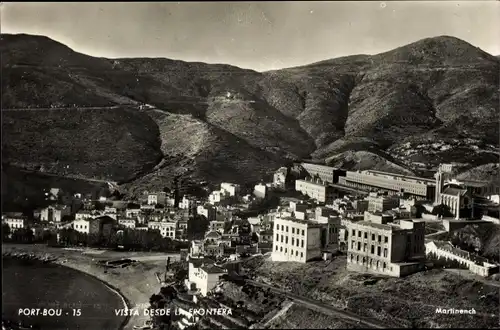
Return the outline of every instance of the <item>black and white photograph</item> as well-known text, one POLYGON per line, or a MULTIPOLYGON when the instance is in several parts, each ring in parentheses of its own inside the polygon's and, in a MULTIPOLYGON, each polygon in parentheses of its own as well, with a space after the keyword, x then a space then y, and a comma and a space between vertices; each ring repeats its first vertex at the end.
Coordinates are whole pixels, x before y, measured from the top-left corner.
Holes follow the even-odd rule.
POLYGON ((2 276, 2 330, 128 330, 460 328, 499 329, 500 321, 500 1, 446 1, 62 2, 0 2, 0 37, 2 276))

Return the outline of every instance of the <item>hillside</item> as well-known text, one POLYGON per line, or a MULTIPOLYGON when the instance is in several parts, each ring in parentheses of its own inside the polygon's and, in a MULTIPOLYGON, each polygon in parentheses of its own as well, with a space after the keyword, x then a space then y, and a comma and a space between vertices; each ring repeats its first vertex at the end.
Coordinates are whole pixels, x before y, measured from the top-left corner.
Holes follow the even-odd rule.
POLYGON ((176 176, 214 181, 228 180, 246 182, 259 179, 286 162, 303 158, 310 158, 349 168, 361 169, 372 168, 408 173, 414 172, 414 162, 434 163, 459 160, 467 169, 489 163, 498 163, 499 77, 500 63, 498 59, 459 39, 445 36, 421 40, 382 54, 349 56, 320 62, 305 66, 260 73, 227 65, 183 62, 160 58, 113 59, 95 58, 78 53, 46 37, 26 35, 2 35, 2 125, 4 162, 30 168, 43 168, 59 174, 72 174, 124 182, 130 190, 160 188, 176 176), (139 110, 139 103, 150 104, 157 109, 139 110), (41 110, 23 108, 61 107, 65 109, 41 110), (90 110, 89 106, 102 108, 90 110))

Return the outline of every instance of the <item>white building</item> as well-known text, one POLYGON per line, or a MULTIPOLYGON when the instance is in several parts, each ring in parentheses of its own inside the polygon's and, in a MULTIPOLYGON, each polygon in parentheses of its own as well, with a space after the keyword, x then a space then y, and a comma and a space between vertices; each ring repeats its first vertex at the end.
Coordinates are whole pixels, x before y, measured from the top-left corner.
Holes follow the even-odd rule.
POLYGON ((75 214, 75 220, 79 220, 88 219, 92 218, 96 216, 95 212, 85 210, 81 210, 75 214))
POLYGON ((333 189, 325 183, 319 180, 313 181, 315 180, 296 180, 295 190, 316 200, 321 203, 331 204, 335 198, 335 195, 333 189))
POLYGON ((157 193, 152 193, 148 194, 148 199, 147 203, 150 205, 156 205, 158 204, 165 205, 166 197, 167 197, 165 192, 155 192, 157 193))
POLYGON ((162 236, 163 237, 167 237, 172 239, 176 239, 176 237, 177 223, 173 222, 163 222, 153 221, 148 223, 148 228, 151 230, 159 230, 162 236))
POLYGON ((304 263, 310 259, 321 257, 322 248, 321 239, 321 228, 324 227, 320 224, 288 217, 289 218, 276 218, 274 222, 274 233, 272 259, 274 261, 292 261, 304 263))
POLYGON ((118 220, 118 224, 127 228, 134 229, 136 228, 136 221, 135 219, 131 219, 123 218, 125 219, 120 219, 118 220))
POLYGON ((195 201, 191 199, 186 196, 183 196, 182 200, 179 203, 179 209, 182 209, 187 210, 191 209, 195 207, 195 201))
POLYGON ((128 218, 135 218, 141 213, 141 209, 139 208, 127 208, 125 212, 125 217, 128 218))
POLYGON ((2 222, 7 224, 12 232, 13 231, 20 229, 29 227, 28 226, 28 218, 21 213, 16 213, 18 212, 15 213, 7 213, 3 215, 2 216, 2 222))
POLYGON ((110 207, 106 206, 104 211, 104 215, 106 215, 116 220, 118 219, 117 209, 113 207, 110 207))
POLYGON ((255 184, 253 195, 258 198, 265 198, 266 196, 267 190, 267 186, 264 184, 260 183, 256 185, 255 184))
POLYGON ((71 214, 71 211, 69 207, 65 205, 56 205, 52 206, 49 206, 43 209, 42 208, 40 219, 41 217, 41 221, 54 222, 61 222, 63 217, 71 214))
POLYGON ((212 204, 221 203, 219 202, 223 201, 226 197, 225 191, 215 190, 217 191, 213 191, 209 196, 209 202, 212 204))
POLYGON ((189 263, 189 282, 194 283, 197 289, 202 296, 207 296, 207 293, 216 287, 220 280, 221 276, 227 273, 227 271, 221 268, 214 265, 212 261, 207 261, 210 259, 202 258, 196 259, 190 258, 189 263))
POLYGON ((210 231, 214 231, 218 232, 222 234, 224 233, 225 222, 224 221, 220 221, 214 220, 212 221, 210 221, 209 228, 210 231))
POLYGON ((240 190, 240 186, 236 184, 230 183, 221 183, 221 191, 225 192, 226 194, 227 195, 232 197, 237 196, 240 190))
POLYGON ((199 256, 204 254, 204 240, 192 240, 191 242, 191 246, 189 251, 189 255, 192 256, 199 256))
POLYGON ((286 178, 288 173, 288 169, 285 167, 280 167, 273 175, 273 186, 277 188, 284 189, 285 189, 286 185, 286 178))
POLYGON ((212 205, 199 205, 197 208, 197 214, 199 215, 203 215, 208 221, 212 221, 216 219, 216 208, 212 205))

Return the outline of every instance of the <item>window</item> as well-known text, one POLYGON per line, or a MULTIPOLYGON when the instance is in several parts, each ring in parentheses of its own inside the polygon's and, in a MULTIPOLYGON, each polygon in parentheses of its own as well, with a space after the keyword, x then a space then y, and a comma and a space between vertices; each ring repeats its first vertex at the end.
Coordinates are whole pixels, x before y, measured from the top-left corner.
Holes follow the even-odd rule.
POLYGON ((294 244, 294 238, 292 236, 291 243, 293 246, 294 244))
POLYGON ((387 243, 388 243, 388 236, 385 236, 384 238, 384 242, 387 243))
POLYGON ((352 232, 352 236, 355 236, 355 230, 353 228, 352 232))
POLYGON ((372 241, 375 241, 375 234, 372 234, 372 241))
POLYGON ((275 249, 277 252, 278 250, 278 246, 276 244, 275 249))
POLYGON ((287 253, 287 249, 286 247, 284 252, 287 253))
POLYGON ((298 255, 298 251, 296 249, 295 254, 297 257, 298 255))
POLYGON ((306 231, 302 230, 302 236, 305 236, 305 232, 306 231))
POLYGON ((354 239, 351 243, 351 249, 354 249, 355 247, 355 243, 354 239))
POLYGON ((378 235, 378 242, 380 243, 382 239, 382 236, 380 235, 378 235))
POLYGON ((361 233, 362 235, 361 231, 358 231, 358 237, 361 237, 361 233))
POLYGON ((280 252, 283 252, 283 247, 280 247, 280 252))
POLYGON ((295 235, 295 228, 292 227, 291 231, 293 235, 294 233, 295 235))
POLYGON ((377 248, 377 255, 380 256, 381 254, 381 248, 379 245, 377 248))
POLYGON ((288 226, 284 227, 286 228, 286 232, 288 232, 288 226))
POLYGON ((301 258, 303 258, 303 252, 301 252, 300 255, 301 258))
POLYGON ((286 236, 285 239, 285 243, 288 244, 288 236, 286 236))
POLYGON ((375 250, 375 246, 373 245, 371 245, 371 254, 374 254, 375 250))
POLYGON ((387 248, 384 248, 383 257, 385 257, 386 259, 388 252, 387 248))
POLYGON ((301 240, 301 246, 303 249, 304 245, 304 240, 301 240))
POLYGON ((368 237, 368 235, 366 231, 364 234, 364 238, 367 239, 368 237))
POLYGON ((363 248, 363 252, 366 252, 367 247, 367 243, 364 243, 363 248))
POLYGON ((276 234, 276 240, 279 240, 279 234, 276 234))
POLYGON ((283 244, 283 235, 281 235, 281 239, 280 239, 283 244))

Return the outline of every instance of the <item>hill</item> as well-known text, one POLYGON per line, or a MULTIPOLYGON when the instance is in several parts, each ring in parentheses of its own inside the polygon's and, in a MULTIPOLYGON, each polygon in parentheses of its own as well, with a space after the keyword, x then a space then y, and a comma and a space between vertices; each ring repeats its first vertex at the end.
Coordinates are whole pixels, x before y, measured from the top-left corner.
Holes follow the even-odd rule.
POLYGON ((376 167, 406 173, 414 172, 414 162, 433 163, 460 160, 466 169, 489 163, 498 163, 499 75, 500 65, 498 59, 459 39, 445 36, 426 39, 375 56, 359 55, 328 60, 304 66, 260 73, 227 65, 183 62, 159 58, 108 59, 86 56, 46 37, 4 34, 1 41, 2 61, 3 161, 21 167, 49 169, 58 174, 74 174, 123 182, 130 190, 159 188, 178 175, 188 180, 233 181, 246 182, 259 179, 286 162, 306 158, 357 169, 376 167), (138 104, 150 104, 151 108, 142 111, 138 104), (57 107, 65 109, 34 110, 34 108, 57 107))

